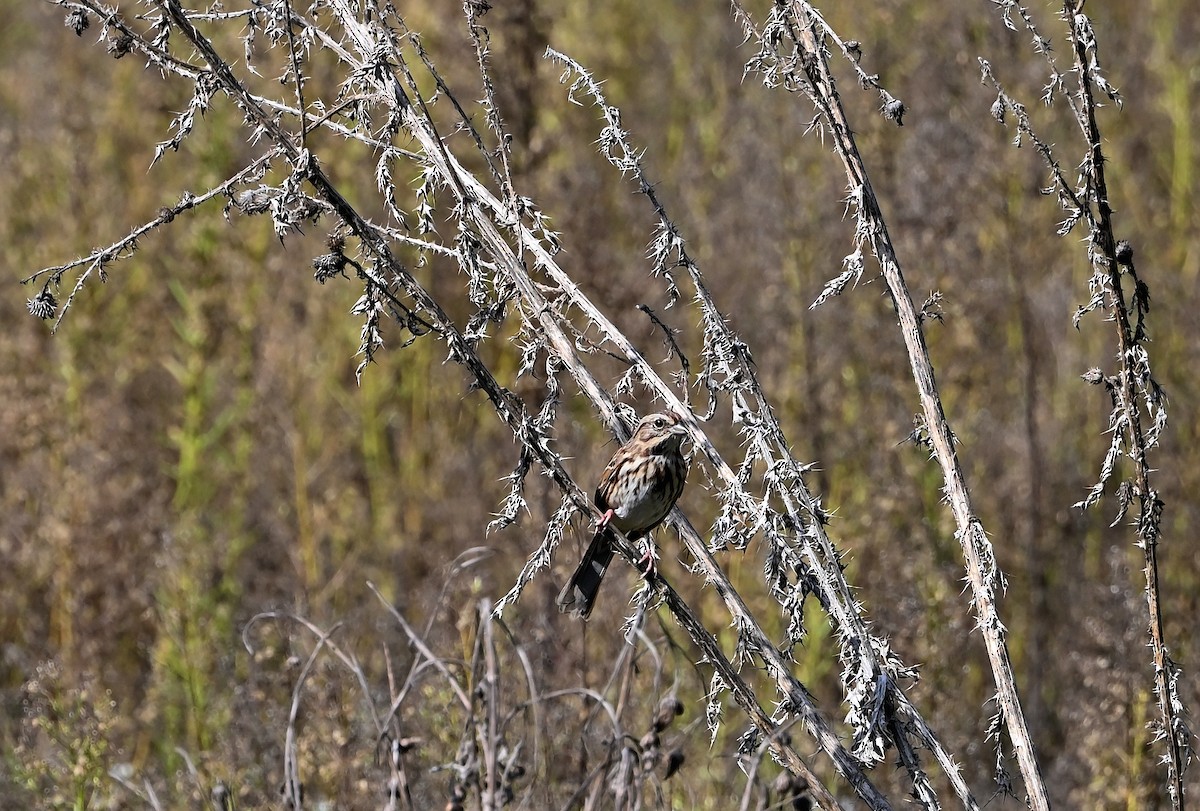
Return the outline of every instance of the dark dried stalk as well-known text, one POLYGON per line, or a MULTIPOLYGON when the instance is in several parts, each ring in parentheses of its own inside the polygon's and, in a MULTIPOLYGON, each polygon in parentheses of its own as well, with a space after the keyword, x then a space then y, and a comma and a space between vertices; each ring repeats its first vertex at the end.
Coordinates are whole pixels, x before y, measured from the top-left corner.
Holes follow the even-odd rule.
POLYGON ((1167 789, 1174 809, 1184 808, 1183 774, 1191 760, 1192 735, 1184 719, 1186 711, 1178 691, 1179 669, 1171 659, 1164 638, 1157 553, 1164 502, 1152 485, 1148 451, 1156 445, 1166 422, 1166 396, 1151 374, 1144 318, 1149 309, 1149 289, 1135 271, 1132 246, 1116 239, 1106 177, 1106 163, 1097 116, 1097 90, 1120 106, 1118 90, 1101 74, 1094 31, 1082 0, 1065 0, 1061 14, 1066 26, 1077 87, 1072 93, 1052 54, 1050 40, 1039 32, 1030 13, 1015 0, 1000 3, 1006 27, 1017 30, 1011 16, 1016 13, 1050 66, 1051 76, 1041 98, 1047 105, 1060 98, 1068 102, 1086 146, 1076 185, 1069 183, 1050 146, 1035 131, 1026 108, 1005 92, 987 61, 980 59, 984 81, 998 92, 991 114, 1003 124, 1007 112, 1015 113, 1018 145, 1023 138, 1031 141, 1051 172, 1051 184, 1045 193, 1055 193, 1066 216, 1057 233, 1066 235, 1082 222, 1087 228, 1087 256, 1092 269, 1089 302, 1078 309, 1074 318, 1077 327, 1083 315, 1104 308, 1116 331, 1118 370, 1111 378, 1094 368, 1082 377, 1090 383, 1104 386, 1113 401, 1109 423, 1113 435, 1098 480, 1078 507, 1086 509, 1099 502, 1123 452, 1133 463, 1133 479, 1117 486, 1118 513, 1114 525, 1123 519, 1136 498, 1138 509, 1133 523, 1138 544, 1144 554, 1145 591, 1154 671, 1154 688, 1159 710, 1157 738, 1166 741, 1167 789), (1143 423, 1143 412, 1152 421, 1148 429, 1143 423))
POLYGON ((1183 720, 1184 709, 1177 688, 1179 670, 1171 659, 1164 638, 1157 553, 1163 505, 1156 489, 1152 489, 1148 451, 1162 426, 1156 426, 1154 440, 1148 440, 1143 429, 1139 399, 1162 399, 1150 408, 1164 408, 1165 399, 1149 374, 1148 359, 1140 345, 1145 338, 1141 318, 1148 307, 1149 295, 1135 273, 1132 248, 1115 240, 1101 136, 1097 122, 1092 50, 1096 47, 1089 19, 1082 13, 1083 0, 1066 0, 1063 16, 1068 20, 1079 89, 1081 121, 1087 143, 1089 172, 1084 173, 1099 213, 1091 239, 1094 270, 1108 274, 1108 310, 1115 326, 1118 347, 1120 403, 1129 454, 1134 466, 1133 494, 1140 505, 1134 526, 1145 560, 1146 595, 1154 670, 1155 690, 1161 718, 1159 735, 1167 745, 1168 789, 1174 808, 1180 811, 1185 807, 1183 775, 1191 756, 1191 734, 1183 720), (1136 333, 1128 315, 1132 311, 1123 286, 1127 277, 1135 287, 1132 297, 1139 315, 1136 333), (1135 390, 1140 380, 1143 391, 1135 390), (1138 368, 1140 360, 1146 368, 1138 368))

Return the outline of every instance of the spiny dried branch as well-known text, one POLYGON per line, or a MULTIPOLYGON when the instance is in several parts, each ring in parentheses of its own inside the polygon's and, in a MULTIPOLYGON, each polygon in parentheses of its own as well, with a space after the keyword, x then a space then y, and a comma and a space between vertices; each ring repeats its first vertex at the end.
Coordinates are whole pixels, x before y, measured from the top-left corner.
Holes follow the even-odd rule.
POLYGON ((987 61, 980 59, 984 81, 998 92, 992 115, 1003 124, 1008 109, 1017 114, 1017 146, 1023 136, 1031 139, 1051 172, 1051 186, 1043 191, 1055 195, 1067 216, 1058 233, 1065 236, 1081 224, 1086 227, 1087 258, 1093 271, 1089 279, 1089 301, 1078 309, 1073 319, 1077 328, 1083 315, 1103 309, 1116 329, 1118 371, 1109 377, 1096 368, 1081 375, 1086 382, 1104 387, 1112 402, 1108 426, 1111 437, 1098 480, 1076 507, 1086 510, 1100 501, 1123 456, 1132 462, 1133 475, 1116 486, 1117 513, 1113 526, 1124 519, 1135 499, 1139 507, 1131 522, 1144 557, 1145 589, 1159 719, 1155 727, 1155 740, 1166 742, 1167 790, 1175 810, 1184 808, 1184 773, 1192 758, 1192 734, 1185 721, 1186 710, 1177 687, 1181 671, 1171 658, 1164 637, 1157 553, 1164 504, 1151 482, 1152 472, 1148 454, 1158 443, 1167 420, 1167 397, 1151 373, 1146 317, 1150 307, 1150 290, 1135 271, 1133 246, 1116 238, 1106 176, 1106 160, 1099 125, 1097 91, 1120 106, 1120 95, 1103 74, 1098 57, 1098 46, 1090 18, 1083 12, 1083 2, 1065 0, 1061 13, 1071 48, 1072 68, 1061 72, 1050 54, 1049 40, 1037 34, 1031 14, 1015 0, 1008 0, 1002 7, 1004 23, 1015 30, 1010 16, 1015 10, 1035 36, 1035 50, 1046 55, 1051 67, 1051 79, 1042 98, 1048 104, 1057 98, 1066 99, 1084 141, 1084 158, 1079 162, 1077 182, 1069 184, 1051 148, 1037 136, 1026 109, 1005 92, 987 61), (1075 88, 1071 91, 1066 80, 1074 73, 1075 88))

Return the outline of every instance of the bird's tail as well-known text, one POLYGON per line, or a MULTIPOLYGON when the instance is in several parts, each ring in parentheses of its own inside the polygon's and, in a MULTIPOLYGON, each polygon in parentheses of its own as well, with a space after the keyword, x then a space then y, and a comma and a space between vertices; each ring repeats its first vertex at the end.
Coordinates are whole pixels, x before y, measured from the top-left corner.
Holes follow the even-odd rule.
POLYGON ((602 529, 595 534, 575 572, 560 593, 556 601, 560 612, 570 612, 574 616, 587 619, 591 613, 600 588, 603 577, 614 555, 614 548, 606 530, 602 529))

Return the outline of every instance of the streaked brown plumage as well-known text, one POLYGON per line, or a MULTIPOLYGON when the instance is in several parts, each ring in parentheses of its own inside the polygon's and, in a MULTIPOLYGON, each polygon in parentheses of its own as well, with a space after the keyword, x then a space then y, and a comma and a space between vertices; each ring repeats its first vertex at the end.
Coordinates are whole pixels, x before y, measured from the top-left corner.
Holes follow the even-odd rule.
MULTIPOLYGON (((590 615, 604 575, 614 553, 608 526, 615 527, 630 540, 637 540, 645 536, 666 518, 684 488, 688 464, 680 449, 688 433, 674 414, 660 413, 644 417, 629 441, 616 452, 603 472, 594 499, 603 516, 583 559, 556 600, 560 610, 585 618, 590 615)), ((654 557, 647 540, 647 576, 654 570, 654 557)))

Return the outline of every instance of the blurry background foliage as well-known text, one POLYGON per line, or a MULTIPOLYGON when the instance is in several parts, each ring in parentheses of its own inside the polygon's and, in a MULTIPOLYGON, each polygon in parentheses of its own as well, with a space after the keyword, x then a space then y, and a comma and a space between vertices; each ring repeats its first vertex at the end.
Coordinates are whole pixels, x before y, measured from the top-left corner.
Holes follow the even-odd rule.
MULTIPOLYGON (((180 151, 146 170, 187 90, 145 74, 136 56, 113 62, 90 30, 78 41, 55 6, 27 0, 0 0, 0 320, 0 779, 0 808, 117 806, 130 801, 105 774, 131 768, 181 805, 213 780, 230 785, 243 809, 274 804, 295 659, 307 657, 313 639, 285 623, 255 627, 253 656, 241 644, 244 623, 261 610, 296 610, 325 627, 341 621, 340 643, 379 675, 384 646, 403 659, 406 642, 364 583, 370 579, 416 623, 463 657, 475 599, 505 592, 558 500, 545 481, 531 477, 531 514, 506 532, 484 537, 517 454, 508 433, 431 340, 381 354, 356 385, 354 286, 311 281, 323 228, 279 245, 266 218, 222 220, 218 203, 174 223, 82 295, 57 336, 28 315, 20 277, 116 239, 188 190, 221 180, 249 154, 230 104, 218 100, 180 151), (484 543, 496 551, 437 597, 455 555, 484 543), (202 779, 186 777, 185 753, 202 779)), ((813 312, 807 308, 851 248, 841 169, 817 138, 802 138, 810 110, 741 76, 747 52, 723 4, 514 0, 488 14, 501 107, 513 135, 519 191, 534 198, 564 236, 564 265, 650 355, 664 350, 634 305, 663 305, 644 275, 648 211, 594 151, 594 111, 573 107, 541 53, 548 43, 586 64, 621 110, 721 305, 750 346, 799 457, 811 460, 862 601, 905 661, 923 665, 915 697, 986 798, 992 757, 981 741, 991 683, 962 589, 962 570, 936 467, 906 439, 917 402, 890 303, 872 282, 813 312)), ((848 76, 842 88, 914 294, 940 290, 945 320, 928 331, 941 386, 980 510, 1010 584, 1002 609, 1048 785, 1063 808, 1149 808, 1163 801, 1144 723, 1154 715, 1138 553, 1126 526, 1111 527, 1113 503, 1083 515, 1070 507, 1094 480, 1106 446, 1107 399, 1077 378, 1090 366, 1110 366, 1111 326, 1095 315, 1074 330, 1070 314, 1087 299, 1085 253, 1074 237, 1059 240, 1041 163, 992 120, 975 57, 989 57, 1011 93, 1026 100, 1049 142, 1078 144, 1060 110, 1047 115, 1037 103, 1045 68, 1021 35, 1004 31, 987 1, 827 3, 833 28, 864 43, 864 63, 909 109, 902 129, 885 122, 848 76)), ((1192 0, 1090 5, 1106 69, 1126 101, 1103 116, 1119 235, 1131 240, 1153 297, 1151 356, 1172 403, 1170 428, 1153 459, 1166 508, 1162 560, 1167 638, 1184 670, 1186 702, 1197 701, 1200 493, 1197 410, 1200 313, 1196 94, 1200 71, 1200 6, 1192 0)), ((552 599, 585 536, 582 530, 506 618, 549 688, 604 681, 621 642, 618 626, 631 575, 621 563, 588 627, 555 612, 552 599)), ((363 782, 375 755, 354 684, 331 665, 317 670, 308 700, 309 791, 349 807, 377 807, 378 795, 363 782)), ((401 10, 464 99, 480 92, 458 2, 428 2, 401 10)), ((679 807, 728 807, 737 775, 724 737, 709 755, 702 724, 687 740, 691 774, 667 793, 679 807)), ((576 712, 559 708, 553 762, 538 773, 547 807, 558 807, 589 768, 576 712)), ((585 481, 613 450, 585 406, 570 406, 558 443, 585 481)), ((839 696, 817 613, 796 670, 834 716, 839 696)), ((454 746, 443 686, 430 680, 405 722, 454 746)), ((431 808, 447 795, 433 740, 415 754, 415 789, 431 808)), ((721 559, 750 600, 762 592, 755 545, 721 559)), ((373 163, 352 147, 322 152, 333 176, 370 178, 373 163)), ((682 653, 674 664, 690 723, 699 716, 701 687, 682 653)), ((715 512, 697 475, 683 501, 701 527, 715 512)), ((666 571, 686 594, 700 596, 664 536, 666 571)), ((433 291, 456 268, 433 261, 422 273, 433 291)), ((502 380, 516 372, 516 356, 491 358, 502 380)), ((1047 5, 1043 31, 1062 36, 1047 5)))

